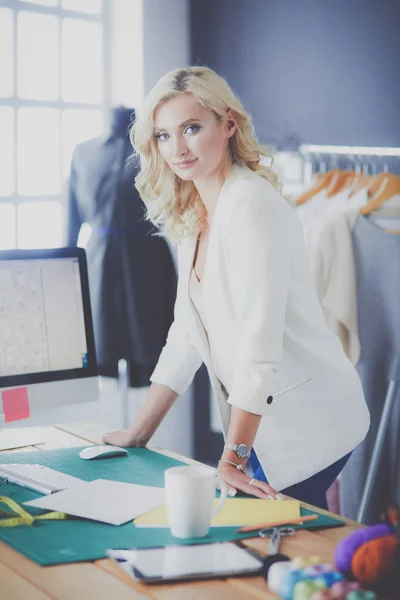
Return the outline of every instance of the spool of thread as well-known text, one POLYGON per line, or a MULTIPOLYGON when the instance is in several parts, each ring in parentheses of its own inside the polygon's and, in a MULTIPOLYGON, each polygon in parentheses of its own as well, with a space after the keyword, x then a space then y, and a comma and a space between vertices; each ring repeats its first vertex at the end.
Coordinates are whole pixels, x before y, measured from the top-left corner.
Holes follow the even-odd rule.
POLYGON ((281 583, 279 590, 279 593, 284 600, 292 600, 293 593, 296 586, 299 582, 320 580, 324 582, 326 588, 330 587, 334 584, 343 580, 343 575, 335 571, 326 572, 315 575, 307 573, 307 569, 302 570, 296 569, 286 571, 282 576, 281 583))
POLYGON ((377 599, 377 595, 373 591, 363 590, 359 590, 353 591, 348 594, 346 598, 346 600, 375 600, 377 599))
POLYGON ((329 590, 318 591, 313 593, 310 599, 311 600, 345 600, 346 596, 341 594, 337 595, 338 594, 332 594, 331 590, 327 589, 329 590))
POLYGON ((268 573, 268 581, 267 579, 268 586, 271 592, 278 594, 281 584, 283 576, 287 571, 293 570, 293 561, 279 562, 272 565, 271 566, 268 573))
POLYGON ((310 600, 312 595, 316 592, 327 589, 327 585, 323 579, 317 578, 317 579, 299 582, 296 585, 293 592, 293 600, 310 600))
POLYGON ((320 563, 322 564, 317 564, 311 565, 307 567, 304 569, 305 573, 306 573, 312 576, 317 576, 326 573, 334 572, 335 570, 333 566, 327 563, 320 563))
MULTIPOLYGON (((325 589, 325 590, 313 592, 309 600, 376 600, 377 596, 374 592, 366 590, 359 590, 353 591, 346 595, 333 593, 331 589, 325 589)), ((302 583, 308 583, 307 581, 302 583)))
POLYGON ((351 564, 353 556, 357 549, 362 545, 374 539, 389 535, 391 532, 390 526, 386 524, 379 524, 360 529, 355 531, 345 538, 339 541, 335 549, 335 564, 337 569, 343 573, 347 573, 351 572, 351 564))
POLYGON ((340 573, 336 571, 333 571, 329 572, 321 573, 317 575, 311 575, 311 578, 317 578, 323 580, 328 588, 329 588, 335 583, 339 582, 343 580, 343 575, 340 573))
POLYGON ((333 584, 331 588, 330 587, 330 591, 337 594, 341 594, 345 596, 351 592, 360 589, 360 584, 357 582, 352 582, 343 580, 343 581, 338 582, 333 584))
POLYGON ((380 538, 374 539, 364 544, 357 549, 352 558, 351 565, 351 570, 355 578, 363 584, 371 584, 377 582, 394 573, 396 568, 396 557, 398 541, 397 536, 393 535, 389 535, 380 538))
POLYGON ((311 596, 311 600, 346 600, 349 593, 356 590, 360 589, 358 582, 351 582, 343 580, 332 585, 332 587, 327 590, 316 592, 311 596))

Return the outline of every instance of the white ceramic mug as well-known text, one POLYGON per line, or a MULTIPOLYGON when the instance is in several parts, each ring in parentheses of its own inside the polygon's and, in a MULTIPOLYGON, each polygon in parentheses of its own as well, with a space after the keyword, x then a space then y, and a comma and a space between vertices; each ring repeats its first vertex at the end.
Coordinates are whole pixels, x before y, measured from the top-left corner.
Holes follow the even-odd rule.
POLYGON ((205 466, 181 466, 167 469, 164 474, 166 507, 168 519, 172 535, 178 538, 201 537, 208 535, 211 518, 221 510, 227 497, 227 487, 225 482, 219 478, 215 469, 205 466), (221 490, 220 501, 214 509, 213 505, 217 478, 218 478, 221 490))

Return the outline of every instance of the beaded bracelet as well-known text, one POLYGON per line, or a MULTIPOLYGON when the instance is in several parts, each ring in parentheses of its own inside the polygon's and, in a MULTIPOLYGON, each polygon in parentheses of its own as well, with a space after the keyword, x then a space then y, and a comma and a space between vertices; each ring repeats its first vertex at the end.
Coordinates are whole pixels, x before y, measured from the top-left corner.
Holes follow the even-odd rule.
POLYGON ((223 459, 218 460, 218 464, 222 462, 225 463, 229 464, 233 466, 237 469, 242 472, 245 472, 245 469, 242 464, 238 464, 232 461, 227 460, 223 459))

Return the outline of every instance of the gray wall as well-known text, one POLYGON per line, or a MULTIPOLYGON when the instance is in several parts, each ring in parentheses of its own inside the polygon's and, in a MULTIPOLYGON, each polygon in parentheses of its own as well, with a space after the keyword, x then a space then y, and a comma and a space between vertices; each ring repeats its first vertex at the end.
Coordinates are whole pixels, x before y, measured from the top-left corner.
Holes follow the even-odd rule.
POLYGON ((295 133, 303 143, 400 146, 400 1, 392 0, 191 0, 192 63, 206 64, 224 75, 252 114, 259 138, 264 142, 270 141, 282 145, 286 136, 295 133))
POLYGON ((144 63, 143 67, 144 81, 144 91, 146 95, 160 78, 172 69, 190 64, 190 11, 189 0, 143 0, 143 49, 144 63))

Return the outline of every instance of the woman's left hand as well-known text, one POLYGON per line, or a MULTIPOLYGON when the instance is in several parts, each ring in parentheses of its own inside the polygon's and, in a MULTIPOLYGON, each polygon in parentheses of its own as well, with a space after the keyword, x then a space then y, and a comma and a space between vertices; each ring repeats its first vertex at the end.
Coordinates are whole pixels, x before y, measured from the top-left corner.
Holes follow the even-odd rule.
POLYGON ((284 497, 267 483, 250 477, 245 473, 239 470, 232 465, 220 462, 218 468, 218 474, 226 483, 228 487, 228 495, 231 496, 235 494, 232 490, 239 490, 261 499, 281 499, 284 497))

